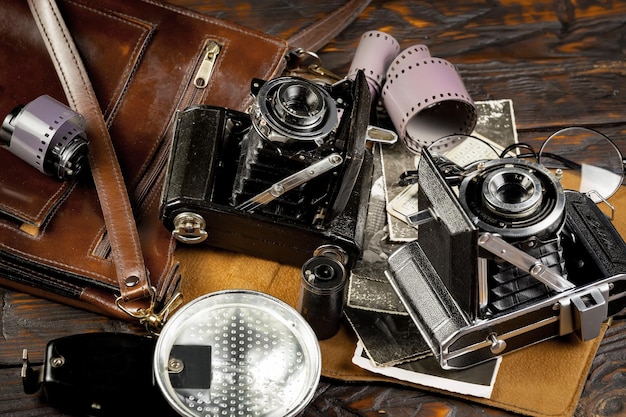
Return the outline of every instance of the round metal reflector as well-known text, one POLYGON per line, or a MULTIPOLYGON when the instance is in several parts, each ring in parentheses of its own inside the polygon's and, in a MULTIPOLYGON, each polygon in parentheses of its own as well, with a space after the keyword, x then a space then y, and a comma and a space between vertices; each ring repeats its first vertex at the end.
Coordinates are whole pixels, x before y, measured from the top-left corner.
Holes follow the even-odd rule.
POLYGON ((298 312, 282 301, 262 293, 244 290, 229 290, 209 294, 192 301, 174 314, 164 327, 156 345, 154 367, 156 380, 170 405, 183 416, 197 417, 238 416, 292 416, 300 412, 311 400, 317 387, 321 372, 321 354, 315 333, 298 312))

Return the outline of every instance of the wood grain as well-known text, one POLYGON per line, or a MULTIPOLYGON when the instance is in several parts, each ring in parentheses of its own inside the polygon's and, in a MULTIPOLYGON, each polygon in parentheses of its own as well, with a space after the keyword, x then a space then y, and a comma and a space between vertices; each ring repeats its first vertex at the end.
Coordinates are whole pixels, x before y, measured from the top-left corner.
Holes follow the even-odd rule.
MULTIPOLYGON (((626 153, 626 2, 603 0, 513 0, 491 1, 469 0, 419 1, 399 0, 373 1, 360 17, 320 52, 324 66, 342 75, 347 72, 360 35, 368 30, 376 29, 388 32, 399 40, 403 48, 419 43, 427 45, 433 56, 445 58, 457 66, 474 100, 513 98, 520 140, 538 142, 559 128, 575 125, 594 127, 611 137, 622 151, 626 153)), ((76 333, 98 331, 138 331, 127 324, 8 290, 0 290, 0 414, 21 417, 61 415, 37 396, 23 394, 19 377, 22 348, 29 348, 33 362, 41 362, 45 344, 51 339, 76 333)), ((505 416, 511 413, 412 389, 383 384, 356 384, 324 380, 319 386, 314 399, 304 412, 304 416, 505 416)), ((171 2, 281 37, 287 38, 343 3, 337 0, 272 0, 244 1, 172 0, 171 2)), ((606 335, 595 358, 576 412, 575 416, 626 416, 626 322, 617 319, 606 335)))

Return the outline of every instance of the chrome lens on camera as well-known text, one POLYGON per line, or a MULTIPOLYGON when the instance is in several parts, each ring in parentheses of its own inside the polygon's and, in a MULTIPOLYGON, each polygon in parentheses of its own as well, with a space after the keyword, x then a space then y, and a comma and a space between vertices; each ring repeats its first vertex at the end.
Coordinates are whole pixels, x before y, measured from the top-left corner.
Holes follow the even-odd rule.
POLYGON ((527 171, 516 167, 505 167, 487 175, 483 183, 482 192, 484 205, 493 213, 510 219, 520 218, 531 214, 538 209, 542 201, 542 185, 538 177, 527 171))
POLYGON ((64 180, 69 179, 77 175, 86 163, 87 145, 82 117, 68 107, 52 98, 44 95, 37 98, 26 105, 17 107, 4 119, 0 131, 0 144, 6 148, 12 153, 41 172, 64 180))
POLYGON ((296 141, 308 141, 321 144, 335 126, 338 120, 336 104, 328 92, 321 87, 306 80, 294 77, 280 77, 266 82, 258 89, 251 113, 254 126, 258 133, 264 138, 273 142, 286 144, 296 141))
POLYGON ((476 225, 482 230, 500 234, 506 238, 519 239, 534 236, 544 236, 553 233, 559 229, 564 221, 565 197, 561 184, 547 169, 538 164, 519 159, 496 159, 485 163, 464 179, 459 188, 459 198, 462 206, 476 225))

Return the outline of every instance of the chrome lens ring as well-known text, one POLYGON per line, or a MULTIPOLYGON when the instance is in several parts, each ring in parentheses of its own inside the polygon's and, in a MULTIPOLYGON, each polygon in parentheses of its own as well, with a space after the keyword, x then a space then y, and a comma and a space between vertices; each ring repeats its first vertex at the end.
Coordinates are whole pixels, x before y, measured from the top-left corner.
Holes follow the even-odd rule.
POLYGON ((483 202, 488 209, 495 213, 507 218, 519 218, 530 215, 538 209, 542 201, 542 185, 538 177, 527 171, 516 167, 508 167, 490 173, 485 178, 482 189, 483 202))
POLYGON ((534 236, 541 237, 552 235, 562 227, 565 217, 565 196, 561 184, 547 169, 538 164, 524 160, 510 158, 490 161, 481 165, 464 179, 459 186, 459 199, 463 208, 477 227, 481 230, 499 234, 505 238, 522 239, 534 236))

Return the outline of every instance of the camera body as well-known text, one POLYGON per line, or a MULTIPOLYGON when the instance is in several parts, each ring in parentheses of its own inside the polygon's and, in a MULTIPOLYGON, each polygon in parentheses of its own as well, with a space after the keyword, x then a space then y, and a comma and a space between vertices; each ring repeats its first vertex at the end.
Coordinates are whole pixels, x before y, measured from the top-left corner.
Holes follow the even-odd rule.
POLYGON ((266 81, 255 79, 250 84, 254 102, 247 113, 206 105, 190 107, 179 113, 161 201, 161 216, 164 223, 180 241, 187 243, 202 243, 298 266, 320 252, 335 252, 348 265, 360 257, 372 172, 372 156, 366 145, 366 134, 370 112, 370 96, 364 76, 361 72, 354 80, 346 79, 332 85, 322 85, 296 77, 281 77, 266 81))
POLYGON ((626 245, 609 220, 588 196, 579 192, 563 190, 559 181, 542 165, 515 158, 498 159, 476 164, 452 181, 446 181, 446 161, 423 150, 418 170, 418 206, 430 213, 431 220, 419 225, 418 240, 399 248, 389 259, 388 279, 443 368, 456 369, 469 367, 509 352, 555 337, 575 333, 583 340, 593 339, 600 334, 602 322, 626 307, 626 245))

